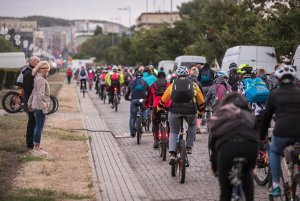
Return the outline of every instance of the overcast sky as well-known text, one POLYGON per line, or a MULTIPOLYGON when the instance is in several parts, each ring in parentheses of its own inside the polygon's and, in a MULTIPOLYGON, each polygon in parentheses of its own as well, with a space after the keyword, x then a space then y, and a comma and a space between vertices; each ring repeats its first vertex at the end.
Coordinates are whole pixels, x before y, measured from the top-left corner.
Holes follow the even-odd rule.
POLYGON ((22 17, 34 15, 40 15, 68 19, 91 19, 113 21, 128 26, 129 24, 129 11, 123 10, 118 10, 118 8, 125 8, 129 6, 131 7, 131 25, 135 24, 136 19, 142 12, 146 12, 146 2, 148 2, 148 12, 163 11, 171 11, 171 1, 173 4, 173 11, 177 10, 177 6, 184 2, 188 2, 189 0, 0 0, 0 16, 18 17, 22 17))

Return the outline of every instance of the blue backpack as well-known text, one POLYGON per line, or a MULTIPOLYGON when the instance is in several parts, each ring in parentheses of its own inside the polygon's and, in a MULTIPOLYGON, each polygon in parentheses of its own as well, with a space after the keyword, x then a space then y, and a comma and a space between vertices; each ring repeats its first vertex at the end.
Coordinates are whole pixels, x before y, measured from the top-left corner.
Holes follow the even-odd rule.
POLYGON ((251 103, 265 103, 267 100, 270 93, 270 92, 266 85, 261 78, 257 78, 253 79, 252 78, 248 78, 243 80, 244 87, 245 91, 246 100, 251 103))
POLYGON ((134 89, 136 91, 141 91, 145 90, 144 83, 146 82, 141 78, 137 78, 135 81, 134 86, 135 84, 134 89))
POLYGON ((201 83, 203 84, 204 83, 208 83, 210 81, 211 77, 210 73, 211 75, 211 73, 209 69, 206 70, 201 72, 201 83))

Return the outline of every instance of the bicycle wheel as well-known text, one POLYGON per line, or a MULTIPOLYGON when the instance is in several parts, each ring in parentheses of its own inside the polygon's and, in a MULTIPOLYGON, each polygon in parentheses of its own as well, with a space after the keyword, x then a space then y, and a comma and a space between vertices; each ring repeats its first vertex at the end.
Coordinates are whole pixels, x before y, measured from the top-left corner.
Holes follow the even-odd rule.
POLYGON ((266 146, 268 146, 265 152, 261 150, 259 151, 255 168, 253 172, 253 176, 254 180, 259 186, 263 186, 267 184, 269 179, 270 170, 269 163, 269 158, 267 154, 269 149, 269 145, 266 146))
POLYGON ((300 201, 300 185, 299 187, 300 181, 300 174, 296 174, 298 175, 295 175, 293 179, 292 192, 292 196, 293 200, 298 201, 300 201))
POLYGON ((137 136, 136 134, 137 138, 137 144, 140 144, 141 136, 142 132, 141 134, 142 130, 142 124, 141 117, 137 117, 136 120, 136 126, 137 136))
POLYGON ((118 109, 118 98, 116 94, 114 96, 114 100, 113 100, 114 102, 114 106, 116 113, 118 109))
POLYGON ((45 112, 45 115, 49 115, 55 112, 56 106, 57 108, 56 103, 57 105, 56 98, 55 97, 50 95, 50 103, 49 110, 46 114, 45 112))
POLYGON ((178 166, 179 179, 180 183, 184 183, 185 182, 186 166, 186 147, 185 143, 186 144, 184 139, 183 138, 180 142, 180 149, 181 147, 180 153, 180 157, 179 161, 178 166))
POLYGON ((165 127, 163 126, 162 125, 161 132, 162 137, 161 144, 162 160, 165 161, 166 161, 167 149, 167 134, 166 130, 167 131, 165 127))
POLYGON ((56 102, 56 106, 54 112, 56 112, 58 110, 59 104, 58 100, 55 96, 51 95, 50 94, 50 99, 52 97, 55 101, 56 102))
POLYGON ((103 94, 103 101, 105 105, 106 102, 106 91, 104 91, 103 94))
POLYGON ((9 91, 3 96, 2 101, 2 107, 6 112, 11 113, 16 113, 20 111, 23 107, 24 103, 23 99, 19 94, 17 91, 9 91))
POLYGON ((176 176, 177 168, 177 162, 176 164, 172 164, 171 169, 171 174, 174 178, 176 176))

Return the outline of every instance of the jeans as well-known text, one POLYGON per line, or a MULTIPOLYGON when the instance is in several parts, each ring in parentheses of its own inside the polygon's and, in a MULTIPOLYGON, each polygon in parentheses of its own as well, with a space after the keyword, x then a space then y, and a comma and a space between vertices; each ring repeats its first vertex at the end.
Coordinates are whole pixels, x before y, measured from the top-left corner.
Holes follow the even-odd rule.
MULTIPOLYGON (((130 110, 130 118, 129 122, 130 132, 132 135, 136 133, 135 124, 137 112, 138 107, 137 104, 139 101, 139 99, 133 99, 132 101, 131 99, 130 110)), ((145 108, 143 108, 142 111, 143 120, 146 120, 148 117, 148 110, 145 108)))
POLYGON ((36 123, 34 113, 32 112, 27 112, 28 116, 28 121, 27 125, 26 138, 27 147, 29 148, 33 148, 33 139, 35 127, 36 123))
POLYGON ((169 112, 168 119, 170 128, 169 147, 169 152, 175 152, 176 150, 177 137, 180 131, 180 127, 181 117, 186 117, 184 118, 188 125, 186 147, 193 147, 193 143, 195 138, 195 135, 197 127, 196 121, 197 117, 197 114, 189 115, 185 115, 177 114, 169 112))
POLYGON ((283 152, 284 148, 298 141, 298 139, 296 138, 278 137, 273 135, 272 138, 270 149, 270 156, 269 161, 270 159, 270 165, 272 177, 273 181, 278 183, 280 182, 281 164, 281 153, 283 152))
POLYGON ((40 144, 40 142, 42 130, 44 126, 45 118, 45 114, 43 114, 42 110, 34 110, 34 115, 36 123, 33 136, 33 144, 40 144))

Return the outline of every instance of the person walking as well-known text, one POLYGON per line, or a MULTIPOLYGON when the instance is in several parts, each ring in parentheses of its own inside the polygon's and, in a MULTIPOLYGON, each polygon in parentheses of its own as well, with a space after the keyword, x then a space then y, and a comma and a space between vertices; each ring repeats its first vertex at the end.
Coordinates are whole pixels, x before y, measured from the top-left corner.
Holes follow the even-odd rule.
POLYGON ((44 127, 45 118, 45 114, 48 112, 50 104, 50 89, 49 84, 46 78, 50 69, 50 64, 46 61, 40 61, 37 65, 32 71, 32 75, 35 76, 34 81, 34 86, 31 94, 28 101, 28 110, 34 113, 35 121, 35 126, 33 136, 33 142, 34 146, 33 148, 33 152, 38 154, 45 155, 48 153, 44 151, 40 148, 40 141, 43 127, 44 127))
MULTIPOLYGON (((32 92, 34 83, 34 77, 32 74, 32 69, 39 63, 40 59, 40 58, 36 56, 31 56, 29 62, 29 67, 25 69, 22 73, 23 73, 23 82, 24 98, 25 108, 29 108, 27 106, 27 102, 32 92)), ((26 133, 26 140, 27 148, 29 149, 33 149, 34 145, 33 144, 33 135, 35 127, 36 122, 35 121, 34 113, 27 110, 28 119, 26 133)))
POLYGON ((72 70, 70 66, 67 70, 67 78, 68 84, 71 84, 72 72, 72 70))

